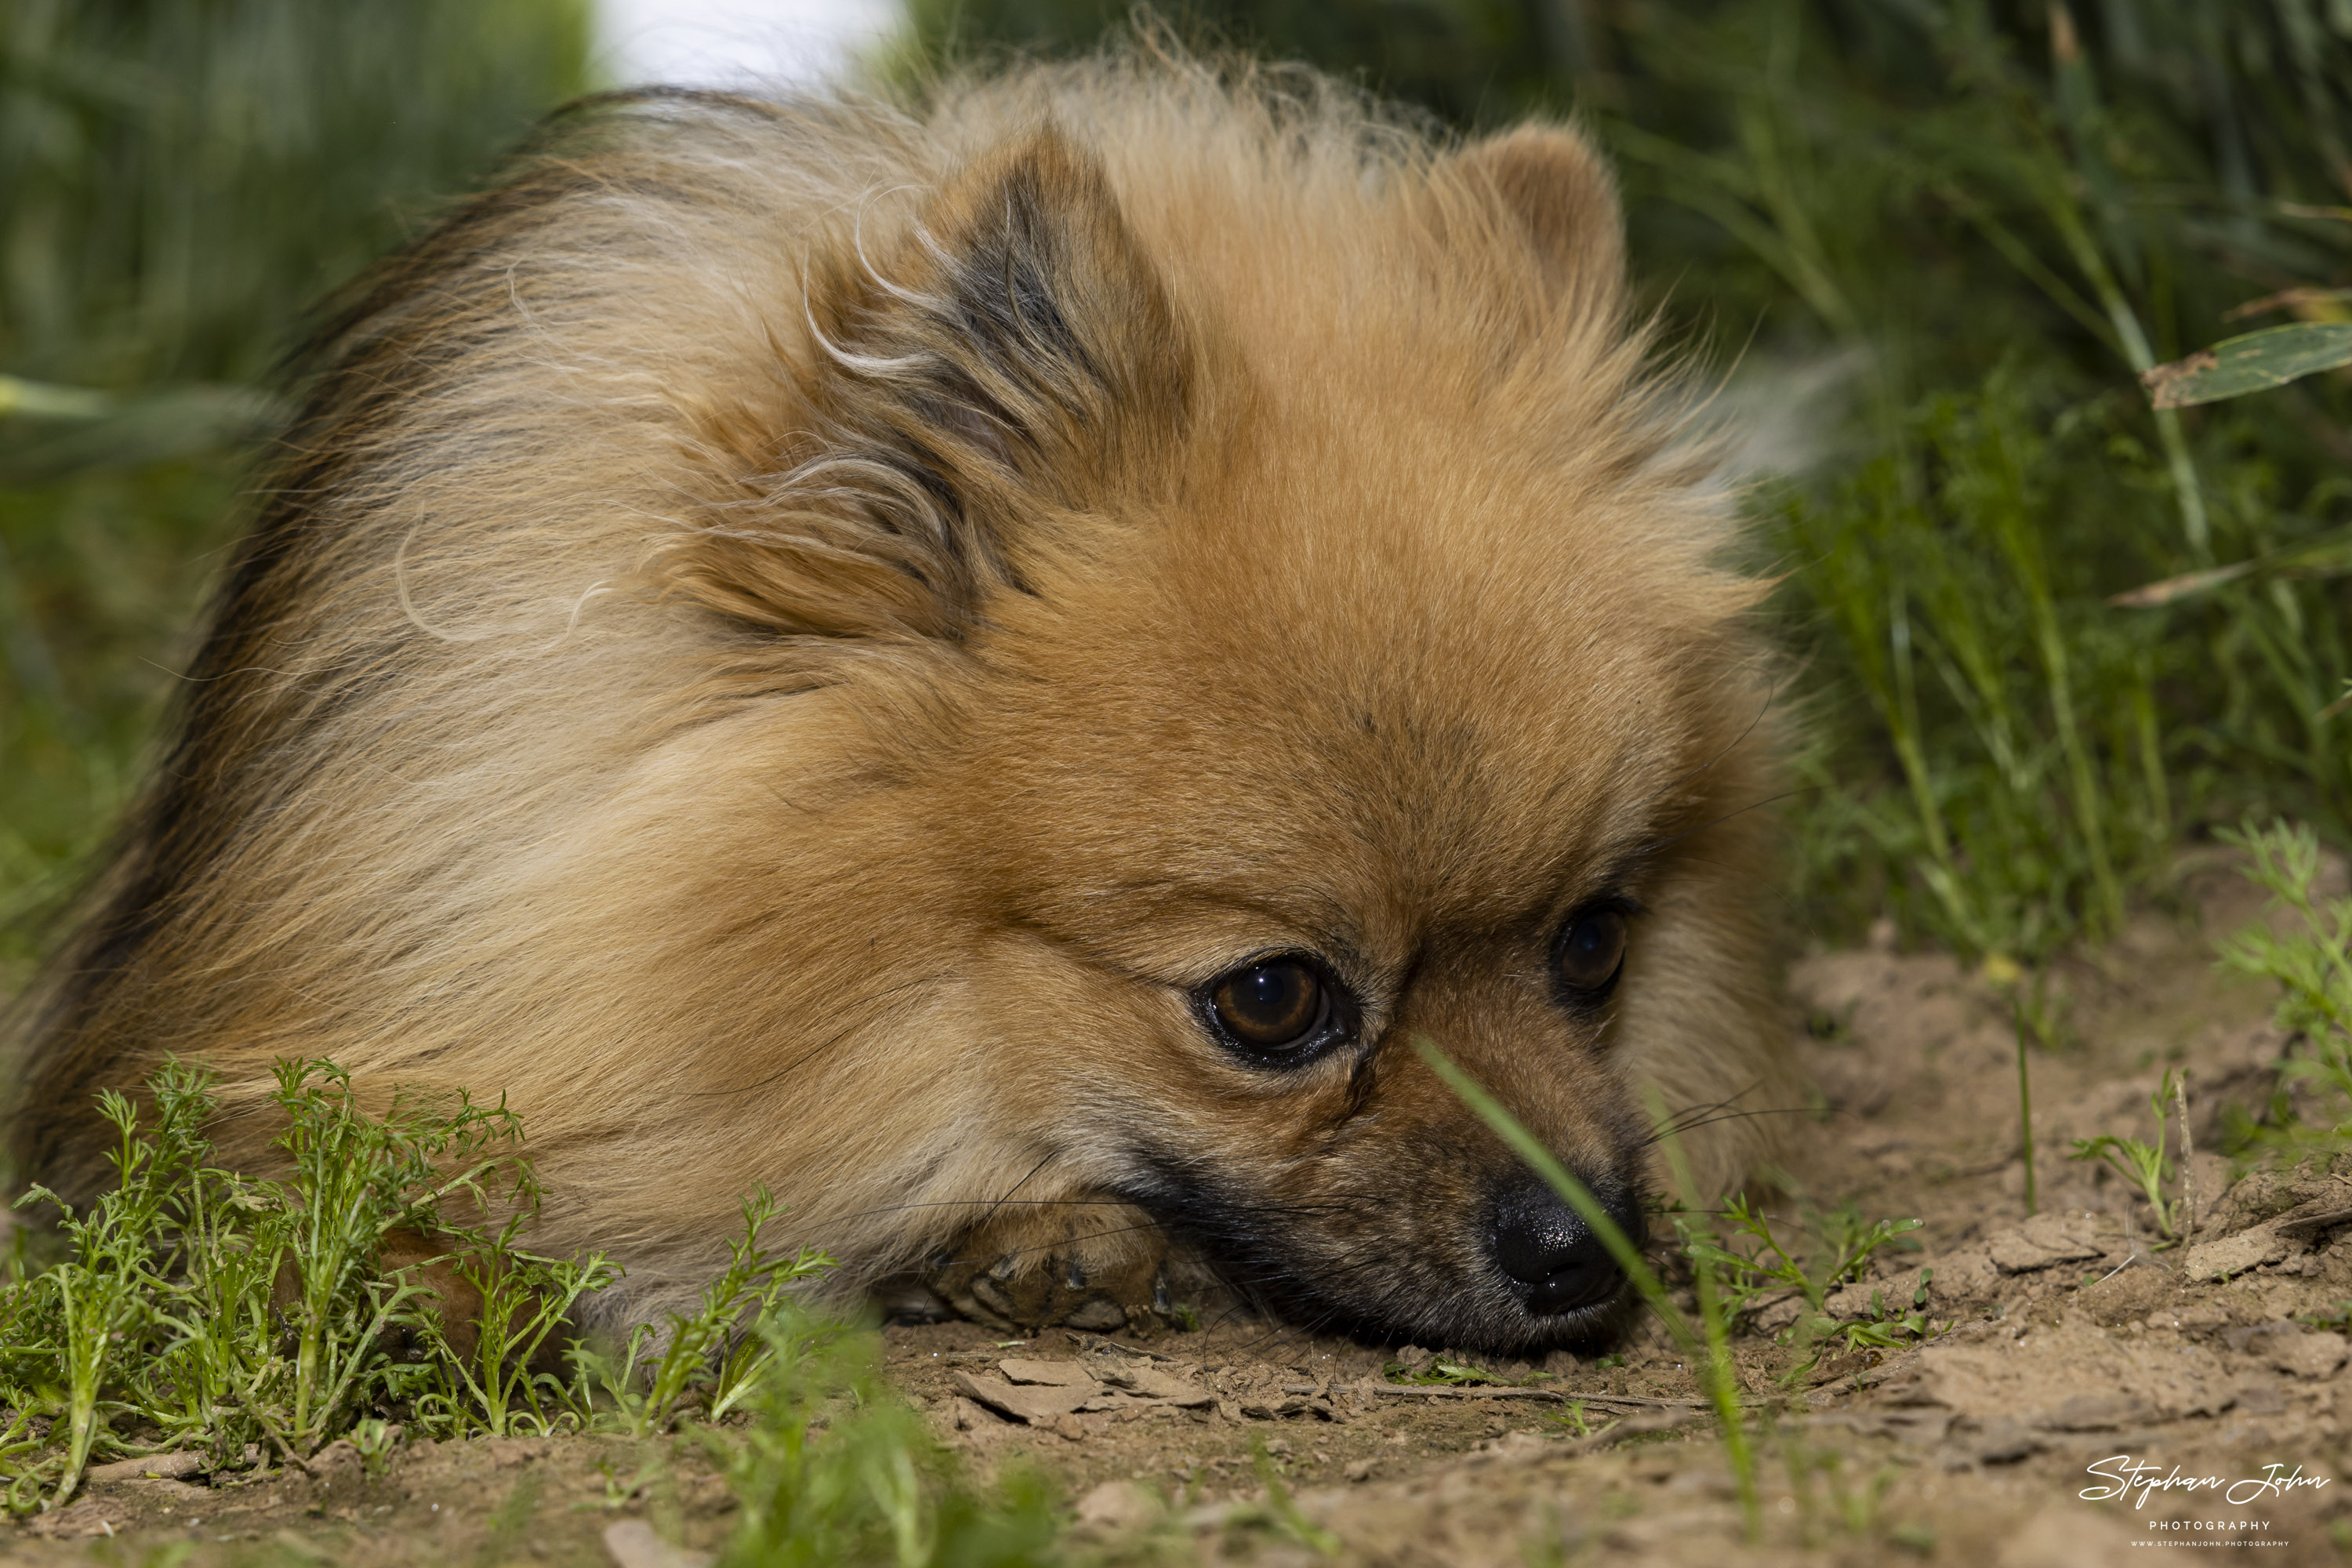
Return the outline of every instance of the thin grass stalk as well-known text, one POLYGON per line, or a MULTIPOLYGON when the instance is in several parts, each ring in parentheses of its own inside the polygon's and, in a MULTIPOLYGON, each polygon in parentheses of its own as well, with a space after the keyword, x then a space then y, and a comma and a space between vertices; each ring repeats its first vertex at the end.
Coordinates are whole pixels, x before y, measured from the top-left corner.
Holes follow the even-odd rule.
POLYGON ((2030 1075, 2021 991, 2013 992, 2012 997, 2018 1071, 2021 1127, 2021 1144, 2024 1164, 2024 1192, 2027 1215, 2030 1218, 2038 1213, 2035 1157, 2032 1120, 2030 1075))
POLYGON ((2081 827, 2103 913, 2103 929, 2110 934, 2122 927, 2124 909, 2123 894, 2113 868, 2102 807, 2104 796, 2075 716, 2068 649, 2045 584, 2030 595, 2035 626, 2035 639, 2049 685, 2049 700, 2063 754, 2066 760, 2076 817, 2081 827))
POLYGON ((2131 698, 2132 719, 2147 793, 2153 837, 2159 842, 2169 841, 2174 828, 2168 780, 2163 758, 2161 731, 2155 700, 2152 652, 2144 648, 2139 652, 2131 698))
MULTIPOLYGON (((1713 1272, 1704 1257, 1693 1257, 1702 1325, 1695 1331, 1644 1258, 1591 1191, 1480 1084, 1451 1060, 1425 1036, 1415 1036, 1412 1047, 1426 1066, 1574 1211, 1602 1244, 1699 1373, 1738 1479, 1750 1541, 1760 1535, 1761 1515, 1756 1490, 1753 1451, 1743 1423, 1728 1345, 1728 1325, 1715 1292, 1713 1272)), ((1689 1171, 1672 1135, 1664 1140, 1678 1184, 1689 1186, 1689 1171)))
MULTIPOLYGON (((1738 1403, 1736 1371, 1729 1348, 1729 1323, 1717 1291, 1712 1251, 1721 1250, 1721 1238, 1703 1227, 1708 1247, 1690 1250, 1706 1353, 1704 1380, 1735 1476, 1748 1540, 1753 1545, 1762 1539, 1762 1514, 1756 1478, 1756 1460, 1738 1403)), ((1698 1190, 1678 1137, 1672 1114, 1654 1090, 1647 1096, 1648 1109, 1685 1211, 1694 1215, 1703 1213, 1698 1190)))
POLYGON ((96 1271, 79 1265, 62 1265, 51 1272, 61 1304, 68 1394, 68 1440, 63 1468, 52 1495, 51 1507, 64 1506, 79 1485, 97 1435, 96 1413, 115 1330, 118 1289, 108 1290, 96 1271))
MULTIPOLYGON (((2094 289, 2134 375, 2143 375, 2158 363, 2137 313, 2088 226, 2069 180, 2046 169, 2033 182, 2044 208, 2075 263, 2094 289)), ((2095 84, 2088 57, 2080 49, 2070 14, 2063 3, 2051 6, 2052 39, 2057 90, 2053 96, 2066 125, 2075 175, 2102 197, 2112 215, 2121 208, 2112 173, 2098 155, 2095 117, 2095 84)), ((2176 409, 2153 410, 2189 554, 2200 567, 2212 563, 2210 524, 2199 476, 2176 409)))
POLYGON ((1695 1331, 1642 1253, 1584 1184, 1564 1168, 1554 1154, 1521 1125, 1482 1085, 1454 1063, 1426 1036, 1415 1036, 1412 1047, 1431 1070, 1578 1214, 1624 1273, 1644 1302, 1656 1312, 1679 1347, 1695 1359, 1705 1349, 1703 1337, 1695 1331))
MULTIPOLYGON (((2082 219, 2081 212, 2061 176, 2034 181, 2042 206, 2072 258, 2090 283, 2114 330, 2115 339, 2136 376, 2144 374, 2158 363, 2137 314, 2082 219)), ((2193 561, 2200 567, 2213 564, 2210 521, 2200 479, 2177 409, 2151 410, 2181 520, 2184 541, 2193 561)))
POLYGON ((1893 692, 1882 710, 1891 742, 1906 775, 1934 864, 1925 871, 1929 885, 1961 931, 1977 945, 1984 945, 1981 924, 1962 889, 1949 834, 1935 789, 1929 765, 1921 740, 1906 595, 1899 584, 1888 584, 1890 611, 1888 637, 1893 692))

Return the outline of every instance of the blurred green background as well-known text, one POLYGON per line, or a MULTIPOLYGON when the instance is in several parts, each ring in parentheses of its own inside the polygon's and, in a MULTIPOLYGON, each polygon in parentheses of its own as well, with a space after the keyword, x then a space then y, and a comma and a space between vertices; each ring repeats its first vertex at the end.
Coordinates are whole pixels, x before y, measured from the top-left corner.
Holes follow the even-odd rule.
POLYGON ((0 374, 37 384, 29 394, 0 384, 0 994, 35 950, 130 790, 224 546, 237 529, 253 455, 279 415, 271 375, 311 303, 432 217, 436 201, 476 183, 542 113, 584 88, 590 19, 583 0, 433 0, 331 5, 313 0, 9 0, 0 6, 0 374))
MULTIPOLYGON (((1790 813, 1795 921, 1832 941, 1889 914, 1910 937, 2032 963, 2165 898, 2178 847, 2248 812, 2297 816, 2352 843, 2352 714, 2337 710, 2352 672, 2352 392, 2337 372, 2204 408, 2153 413, 2137 373, 2238 332, 2284 321, 2352 319, 2352 0, 1273 0, 1162 9, 1188 37, 1310 60, 1468 132, 1535 112, 1580 117, 1618 161, 1642 287, 1678 344, 1727 379, 1727 406, 1769 409, 1780 471, 1748 489, 1759 563, 1773 571, 1810 738, 1790 813)), ((16 0, 0 23, 0 373, 38 384, 0 430, 0 966, 24 964, 125 794, 277 404, 269 374, 309 304, 479 178, 538 114, 586 85, 590 16, 565 0, 324 6, 290 0, 16 0)), ((914 0, 916 50, 950 61, 1090 47, 1127 10, 1077 0, 914 0)))

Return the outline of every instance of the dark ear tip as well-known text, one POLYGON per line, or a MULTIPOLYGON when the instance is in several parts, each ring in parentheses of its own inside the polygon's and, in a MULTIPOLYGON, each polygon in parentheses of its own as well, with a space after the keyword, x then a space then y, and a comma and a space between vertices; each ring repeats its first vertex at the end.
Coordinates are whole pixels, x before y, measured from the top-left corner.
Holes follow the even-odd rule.
POLYGON ((1459 167, 1474 183, 1483 184, 1502 206, 1517 218, 1545 261, 1566 272, 1614 278, 1622 268, 1622 221, 1614 180, 1604 159, 1584 134, 1563 126, 1525 126, 1476 143, 1460 155, 1459 167))

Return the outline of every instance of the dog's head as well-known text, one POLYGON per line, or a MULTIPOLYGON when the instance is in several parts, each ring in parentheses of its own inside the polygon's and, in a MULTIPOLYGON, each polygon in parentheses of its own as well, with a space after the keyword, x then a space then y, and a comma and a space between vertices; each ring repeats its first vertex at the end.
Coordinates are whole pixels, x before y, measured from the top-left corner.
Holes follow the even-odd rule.
MULTIPOLYGON (((912 650, 829 679, 871 682, 879 806, 925 858, 914 901, 936 942, 874 962, 954 978, 956 1049, 986 1057, 992 1102, 983 1125, 1027 1195, 1124 1198, 1293 1319, 1438 1343, 1522 1348, 1586 1337, 1607 1320, 1622 1281, 1601 1244, 1425 1066, 1411 1047, 1425 1038, 1483 1082, 1639 1238, 1659 1120, 1727 1100, 1765 1074, 1753 919, 1765 686, 1743 616, 1757 590, 1717 563, 1722 524, 1673 457, 1622 312, 1619 221, 1606 174, 1575 136, 1551 130, 1398 165, 1383 184, 1333 169, 1216 183, 1199 152, 1158 168, 1131 146, 1093 154, 1048 132, 987 156, 932 198, 893 252, 819 268, 810 289, 812 406, 827 421, 803 476, 802 556, 706 540, 702 583, 731 583, 730 610, 795 633, 912 650)), ((1701 1139, 1691 1149, 1702 1184, 1731 1176, 1739 1151, 1701 1139)))

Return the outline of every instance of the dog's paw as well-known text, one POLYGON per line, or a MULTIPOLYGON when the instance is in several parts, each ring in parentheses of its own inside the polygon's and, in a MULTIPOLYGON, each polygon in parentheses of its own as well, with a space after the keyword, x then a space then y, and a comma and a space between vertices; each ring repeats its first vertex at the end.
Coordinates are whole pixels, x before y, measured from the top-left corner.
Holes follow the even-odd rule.
POLYGON ((965 1237, 918 1273, 892 1281, 876 1292, 892 1316, 919 1320, 956 1315, 1013 1331, 1060 1325, 1101 1332, 1174 1318, 1166 1267, 1170 1247, 1164 1235, 1139 1210, 1089 1209, 1081 1216, 1032 1213, 1000 1219, 965 1237))

